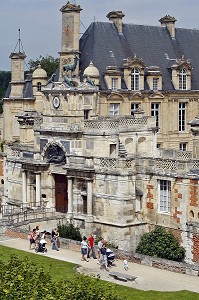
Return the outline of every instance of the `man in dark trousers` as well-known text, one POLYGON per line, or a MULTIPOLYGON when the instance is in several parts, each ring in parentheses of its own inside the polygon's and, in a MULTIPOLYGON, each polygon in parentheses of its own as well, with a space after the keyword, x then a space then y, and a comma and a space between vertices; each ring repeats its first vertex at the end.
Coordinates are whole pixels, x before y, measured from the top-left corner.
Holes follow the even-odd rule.
POLYGON ((95 248, 94 243, 95 243, 94 236, 95 235, 91 234, 88 239, 88 247, 87 258, 90 258, 90 253, 92 250, 92 257, 95 259, 97 259, 95 252, 95 248))

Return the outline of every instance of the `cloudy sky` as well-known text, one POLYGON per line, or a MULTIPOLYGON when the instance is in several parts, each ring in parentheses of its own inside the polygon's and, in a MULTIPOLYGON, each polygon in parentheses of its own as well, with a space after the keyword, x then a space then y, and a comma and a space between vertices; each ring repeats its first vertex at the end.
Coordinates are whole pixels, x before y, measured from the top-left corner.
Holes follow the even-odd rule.
MULTIPOLYGON (((9 55, 14 51, 18 38, 18 30, 20 27, 23 48, 27 56, 26 63, 31 59, 35 59, 41 55, 43 56, 50 55, 57 57, 61 47, 61 15, 60 8, 67 3, 67 0, 0 0, 0 70, 11 70, 9 55)), ((82 34, 93 20, 100 21, 109 21, 106 17, 107 13, 114 10, 122 10, 125 15, 123 22, 128 23, 152 25, 159 26, 158 20, 167 14, 174 16, 177 20, 176 26, 186 28, 199 28, 198 12, 199 10, 199 0, 109 0, 70 0, 71 3, 80 4, 82 8, 81 17, 81 21, 82 25, 80 30, 82 34)))

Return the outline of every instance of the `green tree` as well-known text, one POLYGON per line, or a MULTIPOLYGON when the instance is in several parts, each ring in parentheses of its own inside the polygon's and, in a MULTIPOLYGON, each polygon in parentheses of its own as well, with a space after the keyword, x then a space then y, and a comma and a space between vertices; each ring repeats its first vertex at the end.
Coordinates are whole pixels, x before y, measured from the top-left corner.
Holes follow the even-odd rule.
POLYGON ((49 77, 55 72, 58 67, 59 63, 59 58, 55 58, 49 55, 44 56, 40 55, 38 59, 37 57, 36 60, 30 60, 28 64, 29 64, 31 70, 33 71, 38 67, 39 63, 43 69, 47 72, 48 77, 49 77))
POLYGON ((9 262, 5 263, 1 261, 0 276, 0 299, 9 300, 15 299, 20 300, 24 299, 29 300, 66 300, 64 299, 73 300, 119 300, 115 287, 111 284, 104 287, 99 280, 86 276, 80 275, 64 281, 54 281, 51 276, 42 269, 28 259, 22 260, 15 256, 12 256, 9 262))
POLYGON ((11 72, 7 71, 0 71, 0 113, 4 112, 3 111, 3 99, 5 95, 8 85, 11 80, 11 72))
POLYGON ((60 236, 61 237, 74 240, 78 241, 82 241, 82 239, 79 228, 77 228, 71 223, 65 223, 67 224, 60 225, 59 223, 58 228, 58 229, 60 236))
POLYGON ((145 233, 141 238, 141 240, 136 250, 138 253, 151 256, 155 256, 161 258, 163 258, 176 261, 181 261, 184 259, 185 255, 185 249, 179 245, 179 243, 175 236, 174 236, 172 232, 166 231, 163 227, 159 226, 156 226, 154 230, 148 233, 145 233))

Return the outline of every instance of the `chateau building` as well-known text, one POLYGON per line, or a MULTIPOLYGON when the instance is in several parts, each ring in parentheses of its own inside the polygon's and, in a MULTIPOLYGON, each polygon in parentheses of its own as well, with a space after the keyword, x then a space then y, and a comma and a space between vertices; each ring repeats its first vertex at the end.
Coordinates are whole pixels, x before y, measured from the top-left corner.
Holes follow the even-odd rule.
POLYGON ((49 80, 45 71, 39 65, 30 77, 24 79, 24 65, 25 53, 11 53, 12 71, 12 78, 4 99, 2 138, 4 142, 1 158, 1 182, 3 207, 7 209, 16 207, 16 211, 25 211, 31 207, 38 210, 54 208, 56 212, 65 214, 65 219, 73 222, 80 227, 83 234, 89 234, 90 230, 110 241, 122 249, 134 252, 142 234, 158 224, 172 230, 186 249, 186 261, 194 263, 199 262, 199 141, 199 117, 198 108, 199 86, 197 66, 198 65, 199 31, 175 28, 175 18, 166 16, 160 20, 161 26, 150 26, 123 24, 122 19, 125 15, 120 11, 110 12, 107 16, 111 22, 93 22, 79 41, 80 6, 68 3, 61 8, 62 18, 62 43, 59 69, 49 80))

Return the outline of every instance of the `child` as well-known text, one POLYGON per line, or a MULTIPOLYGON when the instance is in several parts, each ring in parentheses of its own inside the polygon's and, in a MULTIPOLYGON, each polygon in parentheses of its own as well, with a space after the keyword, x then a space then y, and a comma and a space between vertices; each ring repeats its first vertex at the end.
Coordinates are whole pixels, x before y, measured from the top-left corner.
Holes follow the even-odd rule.
POLYGON ((126 270, 127 272, 128 268, 128 261, 125 259, 123 262, 124 270, 126 270))

